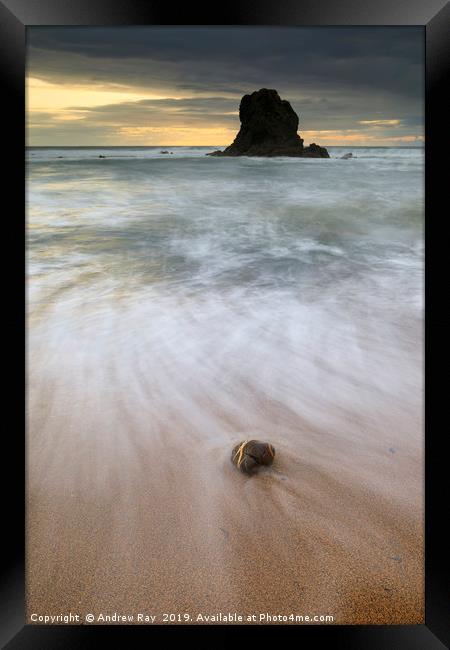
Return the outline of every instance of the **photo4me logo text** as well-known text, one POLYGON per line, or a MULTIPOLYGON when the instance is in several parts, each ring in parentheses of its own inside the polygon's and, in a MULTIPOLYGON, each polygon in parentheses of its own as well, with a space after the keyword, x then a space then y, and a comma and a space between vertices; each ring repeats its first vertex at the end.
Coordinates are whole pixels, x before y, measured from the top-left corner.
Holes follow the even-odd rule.
POLYGON ((96 623, 104 624, 115 623, 127 624, 132 623, 157 624, 172 623, 259 623, 265 624, 272 623, 334 623, 334 616, 330 615, 273 614, 266 613, 242 614, 235 612, 209 614, 203 613, 192 614, 186 613, 164 613, 160 615, 155 615, 146 613, 128 614, 115 612, 94 614, 90 613, 83 615, 70 613, 54 615, 31 613, 30 618, 31 623, 43 624, 96 623))

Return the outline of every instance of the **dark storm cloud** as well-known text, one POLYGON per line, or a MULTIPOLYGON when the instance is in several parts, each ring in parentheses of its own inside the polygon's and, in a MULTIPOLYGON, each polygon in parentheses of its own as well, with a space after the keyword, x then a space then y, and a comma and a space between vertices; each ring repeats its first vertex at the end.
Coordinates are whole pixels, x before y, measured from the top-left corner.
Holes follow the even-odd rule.
POLYGON ((179 62, 186 58, 193 60, 206 58, 211 59, 227 57, 238 61, 280 54, 297 57, 306 54, 314 58, 318 56, 350 58, 361 55, 368 56, 379 56, 381 52, 389 56, 402 56, 420 64, 422 56, 420 38, 421 28, 412 27, 402 28, 344 28, 271 28, 171 27, 125 27, 121 28, 47 27, 34 27, 29 30, 28 43, 31 47, 57 52, 67 52, 83 54, 93 57, 124 59, 141 58, 159 58, 179 62))
POLYGON ((29 30, 30 64, 32 73, 49 80, 68 81, 93 81, 142 85, 159 80, 163 83, 176 81, 178 88, 195 91, 227 90, 239 94, 256 86, 281 84, 287 88, 316 85, 323 87, 346 85, 378 88, 412 96, 420 94, 423 71, 423 41, 420 28, 166 28, 162 27, 110 28, 33 28, 29 30))

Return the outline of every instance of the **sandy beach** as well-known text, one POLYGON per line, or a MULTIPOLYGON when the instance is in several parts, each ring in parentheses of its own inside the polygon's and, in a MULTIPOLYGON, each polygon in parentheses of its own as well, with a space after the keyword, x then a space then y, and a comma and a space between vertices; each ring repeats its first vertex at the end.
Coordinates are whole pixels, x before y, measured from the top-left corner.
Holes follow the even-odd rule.
MULTIPOLYGON (((79 612, 82 620, 87 613, 154 614, 161 623, 165 614, 205 615, 221 613, 334 616, 334 623, 421 623, 423 619, 422 445, 420 404, 406 412, 390 396, 392 377, 399 371, 394 358, 374 383, 367 377, 365 387, 355 369, 343 368, 339 357, 320 368, 313 393, 293 372, 294 365, 306 373, 308 359, 290 361, 281 354, 265 378, 246 373, 261 362, 265 347, 244 337, 245 349, 229 338, 228 350, 213 336, 204 348, 191 330, 189 337, 165 323, 174 336, 163 349, 158 335, 152 343, 135 338, 133 350, 120 346, 127 326, 118 324, 106 339, 99 340, 89 318, 77 326, 78 338, 67 324, 64 336, 52 331, 47 318, 43 349, 30 341, 30 390, 27 479, 27 614, 79 612), (271 441, 276 447, 275 464, 252 478, 244 476, 230 463, 230 450, 237 441, 252 437, 271 441), (223 382, 240 362, 244 370, 225 390, 223 382), (349 397, 338 409, 332 392, 349 397), (304 402, 304 418, 295 407, 296 399, 304 402), (186 353, 177 357, 172 351, 183 344, 186 353), (356 386, 353 405, 348 386, 356 386), (277 387, 285 400, 276 399, 277 387), (366 403, 364 411, 354 405, 366 403)), ((215 318, 223 323, 227 306, 215 318)))
MULTIPOLYGON (((161 622, 164 613, 214 614, 220 612, 333 615, 335 623, 422 623, 423 615, 422 521, 417 477, 421 465, 398 443, 395 454, 388 451, 393 439, 382 440, 370 450, 357 442, 357 424, 345 420, 345 426, 356 438, 336 445, 331 434, 277 411, 276 404, 257 404, 262 416, 278 424, 260 433, 276 442, 278 456, 274 468, 250 479, 239 474, 228 461, 228 444, 202 445, 192 428, 182 423, 182 438, 174 421, 170 429, 161 429, 161 440, 148 440, 145 418, 133 417, 131 409, 119 401, 114 418, 135 435, 129 449, 116 436, 113 450, 100 440, 86 449, 75 441, 54 443, 65 463, 59 468, 53 451, 53 467, 43 468, 42 489, 28 501, 28 613, 92 613, 156 614, 161 622), (102 476, 102 489, 96 489, 93 476, 102 476), (393 503, 392 493, 403 496, 393 503), (76 469, 80 462, 84 475, 76 469)), ((36 470, 31 469, 29 481, 32 486, 36 470)))

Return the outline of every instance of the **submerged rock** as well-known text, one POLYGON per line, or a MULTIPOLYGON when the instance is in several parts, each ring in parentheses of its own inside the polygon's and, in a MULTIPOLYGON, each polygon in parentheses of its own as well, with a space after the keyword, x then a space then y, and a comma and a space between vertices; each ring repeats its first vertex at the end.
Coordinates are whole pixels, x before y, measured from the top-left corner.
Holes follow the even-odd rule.
POLYGON ((243 441, 234 447, 231 456, 231 460, 236 467, 242 472, 248 474, 254 473, 260 465, 268 466, 272 464, 275 456, 275 448, 269 443, 261 442, 257 440, 243 441))
POLYGON ((169 151, 165 150, 161 150, 160 153, 161 154, 169 154, 169 151))
POLYGON ((346 153, 348 154, 344 154, 341 158, 342 159, 348 159, 353 158, 353 154, 351 153, 346 153))
POLYGON ((263 88, 248 95, 244 95, 240 102, 239 113, 241 124, 240 130, 232 144, 222 151, 218 150, 207 154, 213 156, 272 156, 317 157, 330 158, 326 149, 315 144, 305 148, 302 139, 297 132, 299 120, 297 115, 288 101, 280 98, 276 90, 263 88))
POLYGON ((313 143, 303 149, 303 157, 311 157, 328 158, 330 157, 326 148, 320 146, 314 143, 313 143))

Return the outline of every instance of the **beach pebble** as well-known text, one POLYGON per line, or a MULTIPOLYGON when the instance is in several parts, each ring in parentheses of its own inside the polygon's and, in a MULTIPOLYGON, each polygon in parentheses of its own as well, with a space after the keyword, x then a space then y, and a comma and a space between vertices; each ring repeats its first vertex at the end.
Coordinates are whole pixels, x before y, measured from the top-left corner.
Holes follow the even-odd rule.
POLYGON ((241 442, 234 447, 231 456, 231 460, 236 467, 245 474, 253 474, 261 465, 268 466, 272 464, 275 456, 275 448, 269 443, 263 442, 255 440, 241 442))

